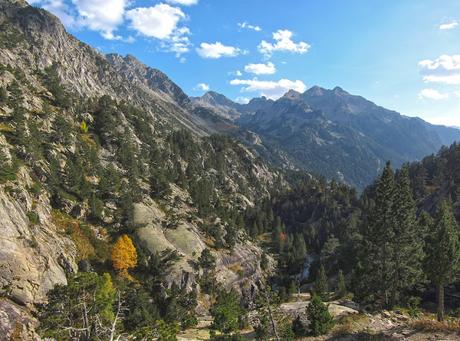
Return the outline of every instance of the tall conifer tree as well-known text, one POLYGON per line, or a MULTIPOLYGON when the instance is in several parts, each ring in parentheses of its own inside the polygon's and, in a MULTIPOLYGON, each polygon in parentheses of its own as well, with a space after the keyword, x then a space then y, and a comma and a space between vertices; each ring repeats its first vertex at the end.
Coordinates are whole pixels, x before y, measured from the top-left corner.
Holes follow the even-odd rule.
POLYGON ((394 173, 388 161, 377 184, 376 193, 375 204, 368 218, 368 225, 363 228, 363 250, 361 257, 362 271, 360 271, 360 289, 362 295, 371 299, 373 295, 374 300, 383 300, 384 305, 388 307, 390 303, 391 288, 394 277, 393 248, 395 219, 394 212, 394 208, 396 196, 396 187, 394 177, 394 173))
POLYGON ((458 226, 452 211, 451 205, 447 202, 443 202, 438 211, 435 224, 433 225, 433 229, 429 234, 427 244, 426 271, 430 279, 436 286, 438 306, 437 313, 437 317, 440 322, 444 319, 444 286, 451 283, 460 268, 460 243, 458 233, 458 226))
POLYGON ((416 208, 411 189, 408 169, 406 165, 401 170, 396 188, 396 192, 393 209, 395 221, 392 245, 392 264, 394 265, 393 278, 391 282, 391 305, 401 303, 402 295, 404 291, 412 289, 422 279, 423 273, 422 267, 423 253, 422 235, 419 233, 416 215, 416 208))

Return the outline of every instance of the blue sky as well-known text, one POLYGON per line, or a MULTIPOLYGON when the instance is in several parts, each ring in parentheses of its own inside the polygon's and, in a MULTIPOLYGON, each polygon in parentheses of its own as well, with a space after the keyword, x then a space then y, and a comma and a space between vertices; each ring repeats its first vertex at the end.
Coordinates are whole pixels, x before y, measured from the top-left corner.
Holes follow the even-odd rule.
POLYGON ((419 116, 433 123, 460 126, 460 18, 460 1, 456 0, 186 0, 143 1, 134 0, 32 0, 33 5, 46 8, 60 17, 70 32, 83 41, 106 53, 132 54, 143 62, 164 72, 191 96, 199 96, 209 89, 222 93, 234 100, 243 101, 262 95, 277 98, 290 88, 302 91, 314 85, 330 88, 339 86, 352 93, 361 95, 383 106, 410 116, 419 116))

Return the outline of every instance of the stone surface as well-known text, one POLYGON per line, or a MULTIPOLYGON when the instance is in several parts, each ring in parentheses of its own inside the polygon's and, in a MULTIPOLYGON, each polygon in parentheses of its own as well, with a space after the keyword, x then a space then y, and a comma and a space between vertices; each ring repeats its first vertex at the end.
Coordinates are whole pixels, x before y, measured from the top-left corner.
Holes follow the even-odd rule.
POLYGON ((28 310, 6 299, 0 299, 0 340, 39 340, 40 338, 35 334, 34 329, 38 322, 30 316, 28 310))
POLYGON ((44 301, 47 293, 55 284, 66 284, 66 276, 63 264, 70 266, 68 270, 72 271, 76 269, 75 259, 76 253, 75 248, 70 240, 58 232, 58 228, 51 223, 51 210, 47 196, 41 196, 35 198, 25 190, 32 183, 25 170, 19 174, 19 181, 22 185, 17 187, 13 194, 7 193, 4 186, 0 186, 0 294, 11 298, 15 301, 25 305, 44 301), (27 212, 33 212, 38 214, 40 221, 39 225, 33 226, 27 216, 27 212))

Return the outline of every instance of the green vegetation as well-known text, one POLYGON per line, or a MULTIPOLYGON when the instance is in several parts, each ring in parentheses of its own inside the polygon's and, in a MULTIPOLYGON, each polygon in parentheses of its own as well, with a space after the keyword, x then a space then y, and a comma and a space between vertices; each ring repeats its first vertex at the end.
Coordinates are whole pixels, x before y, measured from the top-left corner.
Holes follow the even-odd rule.
POLYGON ((40 220, 39 216, 36 212, 32 211, 30 211, 26 214, 28 218, 31 225, 36 225, 40 224, 40 220))
POLYGON ((238 340, 233 336, 237 336, 240 329, 240 324, 245 312, 244 311, 240 304, 240 296, 233 290, 228 291, 222 290, 217 295, 216 301, 211 308, 210 312, 213 318, 213 322, 211 326, 211 339, 216 340, 238 340), (219 331, 221 334, 217 337, 214 331, 219 331))
MULTIPOLYGON (((101 275, 94 273, 82 273, 74 277, 70 278, 67 286, 57 286, 49 292, 48 296, 49 302, 40 309, 40 331, 43 336, 55 338, 62 340, 83 339, 107 339, 116 335, 117 331, 118 317, 121 312, 117 307, 117 294, 112 282, 110 275, 106 273, 101 275)), ((120 300, 118 297, 118 307, 120 307, 120 300)))
POLYGON ((342 270, 339 270, 337 282, 337 288, 336 295, 340 298, 344 297, 347 293, 347 289, 344 275, 342 270))
POLYGON ((332 316, 330 314, 326 305, 322 302, 320 297, 318 295, 314 295, 310 303, 307 308, 307 317, 310 322, 309 326, 310 332, 313 336, 317 336, 326 334, 334 325, 332 316))
POLYGON ((365 300, 368 296, 369 301, 382 300, 387 309, 400 304, 404 295, 423 279, 422 264, 423 251, 422 246, 422 237, 417 230, 415 206, 410 189, 407 168, 401 170, 396 183, 393 171, 388 163, 377 183, 374 208, 370 210, 368 217, 369 225, 363 231, 363 251, 359 258, 362 265, 361 289, 360 293, 365 300))
POLYGON ((321 265, 316 276, 316 279, 314 285, 314 290, 315 294, 323 298, 326 298, 328 293, 328 280, 325 269, 323 265, 321 265))

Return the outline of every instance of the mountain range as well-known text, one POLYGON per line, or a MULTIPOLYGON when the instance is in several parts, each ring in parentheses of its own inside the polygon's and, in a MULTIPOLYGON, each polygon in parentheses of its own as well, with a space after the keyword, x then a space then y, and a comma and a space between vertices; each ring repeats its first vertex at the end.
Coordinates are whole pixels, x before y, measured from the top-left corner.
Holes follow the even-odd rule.
MULTIPOLYGON (((165 325, 172 330, 197 325, 196 314, 207 315, 218 294, 234 288, 249 307, 270 277, 285 294, 298 284, 295 278, 303 268, 308 252, 328 257, 332 265, 326 270, 335 274, 339 263, 346 275, 351 275, 360 241, 359 233, 367 221, 356 191, 347 184, 363 189, 374 180, 388 159, 397 166, 433 153, 443 145, 460 139, 460 130, 435 125, 391 111, 336 87, 332 91, 315 86, 302 94, 291 90, 279 99, 256 98, 243 105, 212 91, 199 98, 190 97, 163 72, 143 64, 131 55, 103 54, 69 34, 57 17, 22 0, 0 0, 0 333, 9 339, 35 340, 39 335, 61 339, 90 339, 86 316, 86 303, 94 303, 90 312, 98 339, 110 339, 108 331, 119 328, 120 334, 151 338, 165 325), (119 322, 112 313, 125 304, 119 322), (119 246, 123 255, 113 255, 119 246)), ((431 212, 439 201, 451 194, 459 202, 458 144, 436 156, 426 157, 421 164, 411 164, 410 172, 418 200, 431 212)), ((367 190, 365 203, 372 207, 372 190, 367 190)))
POLYGON ((353 95, 338 87, 330 90, 315 86, 302 93, 291 90, 276 101, 264 97, 252 99, 248 104, 236 104, 222 95, 211 91, 192 101, 198 105, 205 106, 244 129, 254 132, 260 137, 260 143, 252 146, 277 166, 305 170, 347 183, 362 189, 374 179, 388 160, 398 167, 406 162, 416 160, 435 152, 443 145, 447 145, 460 140, 460 132, 456 128, 433 125, 418 118, 404 116, 397 112, 383 108, 360 96, 353 95))

